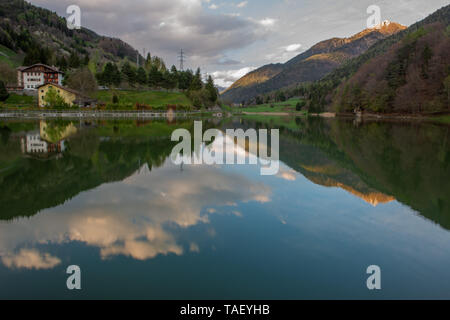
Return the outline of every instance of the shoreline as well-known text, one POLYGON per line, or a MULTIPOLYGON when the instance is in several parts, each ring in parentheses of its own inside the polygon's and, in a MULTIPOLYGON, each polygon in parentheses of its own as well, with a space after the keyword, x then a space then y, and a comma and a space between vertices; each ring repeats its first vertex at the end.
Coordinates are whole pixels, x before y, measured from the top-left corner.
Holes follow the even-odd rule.
MULTIPOLYGON (((181 118, 193 116, 201 116, 205 114, 209 114, 211 112, 175 112, 171 113, 163 112, 135 111, 77 111, 54 111, 50 110, 46 111, 29 110, 27 111, 0 111, 0 119, 16 118, 21 119, 51 118, 92 118, 96 119, 107 118, 144 118, 148 119, 155 118, 165 118, 169 119, 174 118, 181 118)), ((214 114, 210 115, 214 117, 214 114)))
POLYGON ((303 113, 298 113, 280 112, 241 112, 243 113, 235 114, 236 115, 256 115, 273 116, 305 116, 305 114, 303 113))
POLYGON ((352 119, 359 121, 368 120, 375 121, 379 120, 384 121, 418 121, 437 122, 445 124, 450 124, 450 112, 446 112, 423 114, 387 114, 365 113, 360 114, 348 113, 336 113, 330 112, 305 114, 303 113, 274 112, 241 112, 243 113, 233 115, 251 115, 274 116, 306 116, 326 118, 331 119, 331 118, 352 119), (447 116, 449 120, 445 119, 447 116))
MULTIPOLYGON (((226 115, 225 111, 220 112, 204 111, 178 112, 160 112, 148 111, 126 110, 113 110, 109 111, 78 110, 79 111, 70 110, 0 110, 0 119, 30 119, 53 118, 72 118, 79 119, 83 118, 92 119, 109 119, 122 118, 137 119, 141 118, 146 119, 166 119, 185 118, 195 116, 208 116, 214 118, 221 118, 226 115)), ((306 113, 283 112, 243 112, 241 113, 233 113, 232 116, 257 116, 294 117, 309 117, 307 116, 326 118, 330 118, 353 119, 358 121, 369 120, 375 121, 379 120, 384 121, 428 121, 449 124, 450 120, 444 118, 450 118, 450 113, 412 114, 384 114, 364 113, 360 114, 348 113, 335 113, 331 112, 304 114, 306 113)))
POLYGON ((417 114, 386 114, 364 113, 360 114, 346 113, 340 113, 336 114, 336 118, 350 118, 361 121, 365 120, 378 121, 376 120, 389 121, 415 121, 438 122, 447 124, 450 123, 442 119, 446 117, 450 117, 450 112, 439 112, 441 113, 417 114))

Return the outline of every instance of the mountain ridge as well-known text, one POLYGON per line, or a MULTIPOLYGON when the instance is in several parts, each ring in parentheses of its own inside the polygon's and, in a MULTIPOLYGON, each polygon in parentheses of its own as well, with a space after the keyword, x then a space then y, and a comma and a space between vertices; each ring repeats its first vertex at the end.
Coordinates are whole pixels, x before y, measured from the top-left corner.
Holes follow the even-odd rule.
MULTIPOLYGON (((403 113, 448 111, 450 107, 450 93, 447 98, 444 97, 445 91, 450 92, 449 61, 445 66, 445 59, 449 60, 445 50, 439 49, 435 45, 450 45, 450 4, 437 10, 422 20, 418 21, 405 29, 377 42, 364 53, 359 56, 348 61, 334 70, 319 81, 293 89, 303 93, 306 99, 306 106, 309 111, 314 113, 328 111, 347 112, 356 109, 367 110, 373 112, 399 112, 403 113), (399 81, 396 86, 392 86, 388 90, 378 87, 378 94, 368 87, 364 87, 365 81, 361 82, 362 86, 353 86, 354 81, 348 81, 360 71, 371 67, 377 74, 378 83, 385 87, 387 81, 393 84, 394 77, 399 81), (395 105, 398 88, 404 94, 409 90, 409 94, 404 95, 404 102, 412 102, 416 105, 405 106, 395 105), (384 55, 384 62, 390 61, 389 67, 390 71, 382 69, 380 65, 370 65, 374 59, 381 59, 384 55), (426 79, 420 80, 417 76, 417 67, 421 67, 420 73, 437 85, 433 87, 426 79), (417 96, 416 85, 427 90, 426 95, 417 96), (433 54, 433 46, 442 54, 443 61, 439 61, 439 55, 433 54), (430 31, 436 36, 440 37, 440 42, 429 38, 430 31), (426 60, 419 61, 412 56, 416 54, 423 59, 428 56, 426 60), (427 104, 424 108, 416 103, 420 101, 427 104), (423 51, 428 45, 432 51, 423 51), (407 77, 414 79, 409 85, 407 77), (416 50, 422 47, 422 53, 416 50), (423 100, 427 95, 430 100, 423 100), (395 67, 402 65, 401 70, 395 67), (445 79, 442 73, 447 72, 445 79), (410 68, 412 72, 408 72, 408 65, 410 68), (412 65, 407 61, 413 61, 412 65), (397 58, 395 62, 392 57, 397 58), (345 89, 347 83, 349 88, 345 89), (441 30, 433 30, 437 28, 441 30), (428 102, 432 102, 431 106, 428 102)), ((369 72, 365 75, 372 77, 373 73, 369 72)), ((292 90, 286 87, 287 92, 292 90)), ((373 78, 370 83, 374 84, 373 78)))
POLYGON ((352 58, 358 56, 366 51, 376 42, 402 30, 407 28, 399 24, 389 22, 388 24, 373 28, 364 30, 346 38, 333 38, 321 41, 316 44, 309 49, 283 64, 269 64, 261 67, 251 72, 238 80, 224 92, 221 94, 223 99, 238 102, 251 99, 258 95, 267 93, 287 86, 294 85, 299 83, 319 80, 336 68, 352 58))

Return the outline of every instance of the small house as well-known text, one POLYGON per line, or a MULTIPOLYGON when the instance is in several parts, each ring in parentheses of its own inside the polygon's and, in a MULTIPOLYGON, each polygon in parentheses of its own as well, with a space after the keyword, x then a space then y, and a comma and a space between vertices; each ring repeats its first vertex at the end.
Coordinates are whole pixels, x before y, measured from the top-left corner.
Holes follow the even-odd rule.
POLYGON ((95 107, 97 102, 96 100, 88 97, 82 94, 75 90, 71 89, 52 83, 47 83, 38 87, 38 103, 39 107, 46 107, 45 97, 47 93, 51 88, 55 89, 59 96, 61 96, 67 104, 71 106, 75 105, 79 107, 95 107))

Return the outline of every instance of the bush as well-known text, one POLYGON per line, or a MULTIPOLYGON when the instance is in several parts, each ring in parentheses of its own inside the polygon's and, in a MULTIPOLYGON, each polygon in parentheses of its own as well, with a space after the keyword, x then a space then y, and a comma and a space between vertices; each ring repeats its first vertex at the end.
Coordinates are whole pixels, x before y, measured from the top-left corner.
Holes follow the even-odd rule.
POLYGON ((303 101, 298 102, 296 105, 296 111, 301 111, 302 109, 306 104, 306 102, 302 100, 303 101))
POLYGON ((9 93, 8 93, 4 84, 3 81, 0 81, 0 101, 4 101, 8 99, 9 95, 9 93))
POLYGON ((47 108, 54 109, 65 109, 70 107, 71 106, 67 103, 66 103, 63 97, 62 98, 52 86, 47 92, 44 98, 45 105, 47 108))

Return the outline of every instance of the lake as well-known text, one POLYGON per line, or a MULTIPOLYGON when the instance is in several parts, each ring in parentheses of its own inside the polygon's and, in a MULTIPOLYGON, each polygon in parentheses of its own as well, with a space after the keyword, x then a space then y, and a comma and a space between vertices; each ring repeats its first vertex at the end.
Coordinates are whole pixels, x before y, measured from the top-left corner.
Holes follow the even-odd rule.
MULTIPOLYGON (((261 176, 259 165, 174 165, 169 156, 176 143, 170 139, 173 130, 180 128, 193 132, 194 120, 100 120, 96 121, 64 120, 1 120, 0 128, 0 299, 95 299, 415 299, 450 299, 450 126, 429 123, 385 122, 310 118, 250 117, 203 120, 203 128, 232 129, 280 129, 280 167, 277 175, 261 176), (66 268, 75 264, 81 268, 81 290, 68 290, 66 268), (366 269, 373 264, 381 268, 381 290, 368 290, 366 269)), ((245 153, 249 146, 240 146, 245 153)))

